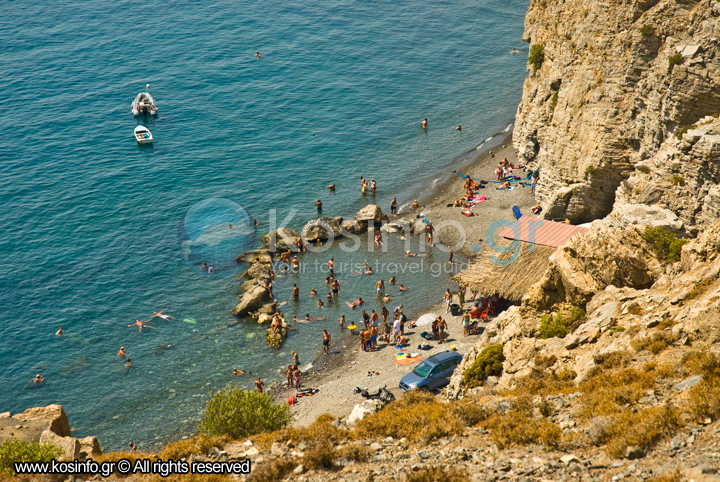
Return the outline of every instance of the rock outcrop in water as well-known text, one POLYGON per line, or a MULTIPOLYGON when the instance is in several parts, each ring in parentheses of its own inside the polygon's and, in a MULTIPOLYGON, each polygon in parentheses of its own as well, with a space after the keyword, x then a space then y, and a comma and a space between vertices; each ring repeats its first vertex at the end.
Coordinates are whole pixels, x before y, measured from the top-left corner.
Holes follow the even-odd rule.
POLYGON ((541 166, 541 179, 536 190, 547 219, 568 218, 573 222, 584 222, 605 216, 612 210, 616 190, 624 180, 631 176, 638 164, 655 156, 668 138, 706 116, 720 112, 720 2, 660 0, 603 2, 532 0, 526 17, 524 39, 529 43, 535 66, 529 64, 530 72, 524 86, 522 101, 518 108, 513 140, 522 160, 541 166))

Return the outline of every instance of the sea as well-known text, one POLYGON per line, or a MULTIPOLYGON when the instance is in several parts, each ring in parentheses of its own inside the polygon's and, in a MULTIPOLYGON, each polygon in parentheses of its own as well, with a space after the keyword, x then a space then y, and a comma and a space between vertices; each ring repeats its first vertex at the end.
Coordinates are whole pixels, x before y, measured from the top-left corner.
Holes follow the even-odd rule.
POLYGON ((75 436, 97 435, 104 450, 124 449, 131 440, 145 450, 194 433, 210 393, 229 385, 252 388, 256 375, 273 384, 295 350, 308 370, 321 353, 321 330, 329 329, 338 350, 350 339, 336 318, 359 319, 346 303, 363 296, 368 311, 383 305, 374 295, 374 281, 395 275, 408 291, 389 286, 390 308, 400 304, 415 314, 440 300, 449 280, 444 251, 408 261, 403 251, 422 248, 396 236, 386 236, 382 250, 362 236, 354 251, 334 246, 301 256, 302 272, 278 276, 273 291, 280 302, 289 300, 293 282, 301 288, 300 302, 280 306, 287 316, 326 318, 299 325, 278 350, 266 346, 265 327, 229 315, 238 297, 239 271, 219 269, 210 276, 184 248, 182 235, 198 216, 213 215, 203 207, 226 205, 261 223, 245 239, 257 243, 275 219, 297 230, 318 215, 314 202, 323 201, 323 215, 350 218, 366 204, 379 204, 386 213, 394 196, 403 209, 483 148, 504 137, 511 127, 527 73, 527 46, 521 39, 528 0, 447 0, 414 3, 352 0, 161 2, 4 1, 0 8, 0 285, 0 413, 55 403, 64 405, 75 436), (340 298, 320 310, 309 290, 328 292, 322 265, 334 255, 342 288, 340 298), (159 106, 158 117, 133 118, 130 103, 147 86, 159 106), (153 145, 139 146, 132 133, 137 124, 147 125, 154 137, 153 145), (377 180, 377 194, 362 196, 359 177, 377 180), (153 318, 142 331, 132 324, 161 311, 174 319, 153 318), (376 269, 373 275, 360 274, 359 265, 366 262, 376 269), (116 354, 122 345, 133 366, 116 354), (234 378, 233 367, 250 373, 234 378), (38 372, 46 381, 38 384, 31 382, 38 372))

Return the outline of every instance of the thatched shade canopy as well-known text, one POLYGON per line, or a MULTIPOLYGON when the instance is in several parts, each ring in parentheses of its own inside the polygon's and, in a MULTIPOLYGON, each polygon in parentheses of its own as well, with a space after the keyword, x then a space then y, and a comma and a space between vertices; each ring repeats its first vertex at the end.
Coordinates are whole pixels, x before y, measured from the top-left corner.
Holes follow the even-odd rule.
MULTIPOLYGON (((514 302, 519 302, 530 287, 541 279, 547 270, 549 263, 549 257, 556 251, 555 247, 536 245, 518 241, 521 246, 520 255, 515 261, 505 266, 499 265, 492 261, 488 255, 483 255, 480 261, 474 263, 453 278, 462 286, 478 292, 481 296, 491 296, 495 294, 514 302), (530 251, 531 246, 534 250, 530 251)), ((503 261, 508 260, 513 256, 514 250, 504 253, 491 253, 498 259, 503 261)))

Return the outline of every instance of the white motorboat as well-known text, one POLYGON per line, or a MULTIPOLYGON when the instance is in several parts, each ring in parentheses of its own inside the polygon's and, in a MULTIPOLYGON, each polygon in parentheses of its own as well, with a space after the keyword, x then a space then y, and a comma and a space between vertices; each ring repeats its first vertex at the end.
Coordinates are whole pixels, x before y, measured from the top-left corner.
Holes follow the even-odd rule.
POLYGON ((131 105, 133 116, 138 116, 144 114, 157 115, 158 111, 157 103, 151 95, 147 92, 141 92, 135 98, 131 105))
POLYGON ((136 139, 139 144, 151 144, 153 141, 153 137, 150 131, 146 126, 138 125, 134 130, 134 134, 136 139))

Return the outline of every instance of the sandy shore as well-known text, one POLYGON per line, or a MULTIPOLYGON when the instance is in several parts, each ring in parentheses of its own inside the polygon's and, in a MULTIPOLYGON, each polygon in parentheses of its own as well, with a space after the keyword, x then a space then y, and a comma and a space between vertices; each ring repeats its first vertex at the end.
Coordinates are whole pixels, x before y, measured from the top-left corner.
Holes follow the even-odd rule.
MULTIPOLYGON (((300 398, 292 408, 296 424, 306 425, 325 412, 339 418, 348 415, 356 405, 365 399, 353 393, 356 386, 374 388, 385 384, 397 397, 401 395, 398 381, 416 365, 399 366, 395 362, 396 348, 380 342, 374 352, 362 352, 357 336, 352 336, 347 329, 331 329, 332 340, 329 357, 320 355, 313 363, 313 367, 302 379, 303 388, 316 388, 320 390, 314 396, 300 398), (370 371, 380 375, 367 376, 370 371)), ((465 236, 465 241, 456 252, 464 257, 470 258, 480 256, 487 247, 488 228, 498 219, 513 220, 511 209, 515 204, 526 214, 535 203, 529 187, 516 187, 508 191, 495 190, 498 184, 490 183, 477 194, 486 196, 487 200, 473 209, 474 217, 463 216, 461 208, 447 207, 463 194, 464 179, 454 174, 444 182, 438 185, 431 194, 420 200, 421 207, 401 214, 395 220, 402 218, 415 220, 420 213, 438 227, 450 220, 463 228, 459 230, 448 226, 439 230, 438 240, 447 246, 457 245, 465 236), (472 246, 480 241, 480 252, 476 252, 472 246)), ((459 353, 464 354, 477 340, 479 335, 463 336, 461 318, 445 312, 445 305, 441 302, 444 286, 438 286, 437 304, 419 313, 407 305, 405 310, 411 322, 423 314, 431 312, 443 316, 447 320, 449 337, 445 343, 431 342, 432 350, 418 350, 418 346, 422 341, 420 333, 430 328, 426 327, 405 330, 411 341, 406 352, 419 354, 423 359, 455 346, 459 353)), ((479 152, 473 160, 457 170, 474 178, 492 180, 496 179, 494 172, 496 164, 505 157, 515 164, 516 158, 509 135, 498 146, 479 152)), ((280 402, 286 403, 287 397, 295 392, 276 385, 270 390, 280 402)), ((523 177, 530 173, 519 170, 517 174, 523 177)))

